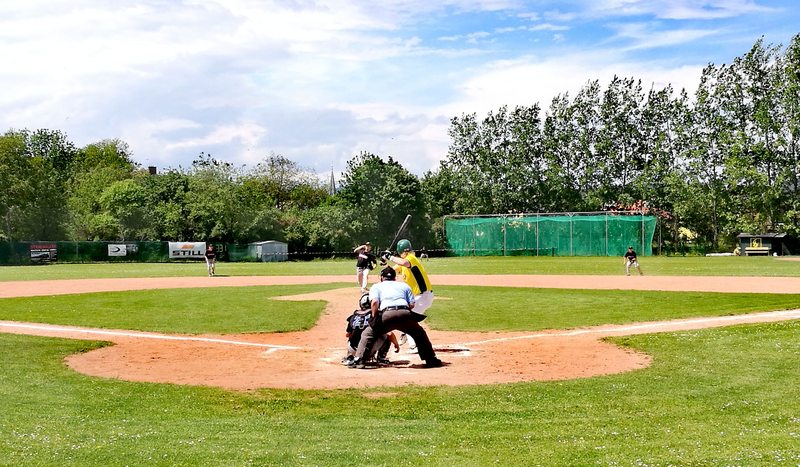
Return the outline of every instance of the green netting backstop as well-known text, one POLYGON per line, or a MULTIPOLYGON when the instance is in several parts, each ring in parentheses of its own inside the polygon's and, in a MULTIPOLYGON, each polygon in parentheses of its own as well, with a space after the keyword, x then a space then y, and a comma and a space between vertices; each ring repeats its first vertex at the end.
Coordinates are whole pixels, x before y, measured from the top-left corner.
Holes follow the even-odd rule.
POLYGON ((510 256, 517 255, 540 256, 623 256, 629 245, 633 247, 640 256, 652 256, 652 242, 656 227, 656 218, 652 216, 614 213, 568 213, 564 214, 532 214, 477 216, 453 216, 445 219, 446 235, 450 250, 457 256, 510 256))

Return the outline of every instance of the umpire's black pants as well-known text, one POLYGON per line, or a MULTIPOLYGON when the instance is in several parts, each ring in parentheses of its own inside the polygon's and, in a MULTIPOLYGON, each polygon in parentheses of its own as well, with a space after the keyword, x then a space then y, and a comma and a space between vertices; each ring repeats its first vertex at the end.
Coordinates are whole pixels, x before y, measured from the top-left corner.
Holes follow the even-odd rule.
POLYGON ((381 312, 381 317, 376 324, 377 329, 373 328, 372 320, 370 320, 370 326, 363 331, 355 357, 364 361, 364 356, 366 349, 370 349, 374 342, 376 337, 393 330, 397 330, 407 334, 414 339, 420 359, 426 361, 435 358, 435 353, 425 330, 420 326, 419 322, 425 319, 425 315, 417 314, 407 309, 398 309, 396 310, 388 310, 381 312))

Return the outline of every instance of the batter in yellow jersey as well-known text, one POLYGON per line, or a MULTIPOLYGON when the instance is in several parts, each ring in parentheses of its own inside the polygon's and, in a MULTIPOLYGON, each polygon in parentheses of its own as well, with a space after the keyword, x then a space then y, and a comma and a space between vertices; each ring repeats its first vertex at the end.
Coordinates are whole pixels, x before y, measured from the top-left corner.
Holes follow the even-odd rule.
POLYGON ((384 252, 382 258, 396 264, 395 269, 403 275, 407 283, 411 288, 415 296, 416 304, 413 311, 418 314, 423 315, 420 320, 424 319, 424 311, 431 306, 434 298, 431 283, 423 266, 412 249, 410 241, 405 238, 397 242, 397 249, 399 256, 395 256, 388 252, 384 252))

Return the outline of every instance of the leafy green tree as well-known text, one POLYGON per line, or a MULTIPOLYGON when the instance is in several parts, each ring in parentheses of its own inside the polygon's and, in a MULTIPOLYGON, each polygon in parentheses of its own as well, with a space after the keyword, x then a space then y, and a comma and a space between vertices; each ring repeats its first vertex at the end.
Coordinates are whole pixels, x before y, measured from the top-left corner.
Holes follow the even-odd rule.
POLYGON ((677 132, 681 121, 685 119, 685 114, 688 110, 688 97, 684 90, 677 98, 673 98, 673 90, 670 85, 660 90, 651 89, 641 111, 641 156, 642 170, 633 181, 633 197, 646 201, 648 206, 665 211, 672 211, 673 206, 667 195, 668 178, 677 170, 677 161, 679 153, 677 132))
POLYGON ((239 176, 239 171, 232 164, 220 161, 201 154, 201 158, 195 161, 188 178, 189 182, 188 189, 186 193, 186 208, 189 225, 189 229, 195 240, 210 240, 230 242, 234 237, 235 220, 239 208, 236 203, 236 182, 239 176))
MULTIPOLYGON (((285 240, 284 225, 288 221, 284 218, 297 219, 292 213, 296 210, 306 210, 319 207, 330 197, 315 174, 300 167, 297 163, 282 156, 273 154, 256 166, 253 170, 241 175, 237 184, 236 202, 239 208, 236 213, 234 236, 236 241, 243 243, 266 239, 285 240)), ((299 245, 307 249, 306 241, 300 241, 299 245)), ((294 228, 293 232, 297 233, 298 229, 294 228)))
POLYGON ((779 186, 781 203, 778 209, 781 216, 782 229, 795 236, 800 236, 800 33, 792 38, 783 55, 778 58, 775 64, 776 72, 776 90, 778 105, 773 111, 776 119, 779 124, 777 131, 777 167, 778 172, 776 184, 779 186))
POLYGON ((99 201, 104 213, 96 221, 104 220, 103 224, 109 230, 104 235, 114 235, 116 240, 146 240, 154 237, 149 218, 149 211, 147 203, 147 194, 145 188, 134 179, 125 179, 113 183, 106 188, 101 195, 99 201))
POLYGON ((344 207, 340 219, 348 219, 347 212, 356 213, 349 228, 345 228, 343 234, 349 243, 348 247, 352 250, 353 245, 365 241, 370 241, 379 246, 387 246, 407 214, 411 214, 413 219, 407 234, 417 248, 432 243, 429 229, 430 221, 425 210, 425 200, 419 179, 390 157, 386 161, 374 154, 363 152, 348 162, 343 178, 340 191, 335 195, 333 204, 344 207), (346 231, 351 231, 352 235, 346 235, 346 231))
POLYGON ((425 201, 427 214, 432 219, 431 232, 433 237, 429 247, 433 249, 443 248, 447 245, 445 229, 445 216, 455 214, 457 202, 462 195, 461 187, 455 174, 448 167, 441 167, 437 170, 427 172, 422 176, 421 186, 425 201))
POLYGON ((129 174, 140 166, 132 160, 132 153, 128 144, 122 140, 116 139, 106 139, 86 146, 77 151, 73 164, 73 173, 80 172, 87 172, 99 167, 116 169, 129 174))
POLYGON ((517 107, 510 111, 504 106, 496 112, 491 112, 480 122, 475 113, 452 119, 449 131, 452 140, 447 157, 442 163, 442 169, 447 171, 457 182, 462 194, 455 202, 454 209, 457 213, 470 214, 521 212, 537 209, 541 203, 543 183, 542 173, 543 157, 540 110, 537 104, 529 107, 517 107))
POLYGON ((760 38, 748 53, 735 59, 731 65, 723 68, 717 86, 721 96, 719 105, 721 114, 730 130, 730 138, 725 170, 728 192, 731 201, 730 210, 731 223, 725 228, 732 234, 743 231, 756 232, 772 231, 775 227, 779 189, 777 185, 778 131, 775 111, 778 107, 777 90, 777 71, 772 64, 776 61, 778 49, 773 46, 765 47, 760 38))
POLYGON ((290 250, 296 252, 308 254, 321 253, 341 255, 348 255, 352 254, 354 239, 359 237, 360 233, 353 227, 358 225, 355 221, 359 216, 352 207, 341 203, 337 204, 326 204, 309 209, 301 209, 294 207, 284 212, 283 220, 284 224, 284 237, 290 250))
POLYGON ((546 183, 545 197, 540 209, 544 212, 562 212, 600 209, 603 200, 593 199, 595 194, 600 190, 599 164, 597 160, 596 146, 601 125, 599 112, 600 102, 600 87, 597 80, 587 83, 578 93, 572 102, 567 94, 558 95, 552 101, 544 121, 543 136, 543 143, 545 150, 545 163, 544 167, 546 183))
POLYGON ((642 110, 644 99, 641 82, 630 78, 621 78, 614 76, 605 91, 599 111, 600 123, 598 138, 596 144, 595 173, 600 179, 597 196, 603 204, 616 200, 623 193, 631 194, 627 185, 644 170, 645 161, 641 126, 642 110))
POLYGON ((0 216, 2 220, 0 227, 0 239, 19 239, 18 226, 18 220, 23 210, 32 203, 34 194, 30 182, 30 161, 27 155, 25 136, 22 132, 9 131, 0 137, 0 216))
POLYGON ((295 162, 283 156, 273 154, 257 165, 254 170, 245 177, 244 183, 251 185, 249 192, 261 191, 263 201, 269 200, 273 203, 275 208, 281 210, 288 207, 308 208, 318 206, 327 199, 328 194, 315 174, 302 168, 295 162))
POLYGON ((70 212, 69 237, 78 240, 92 239, 97 240, 110 240, 116 238, 117 232, 110 227, 114 225, 113 217, 103 212, 99 200, 104 190, 114 183, 132 177, 136 166, 132 160, 128 145, 120 140, 106 140, 88 145, 77 152, 73 165, 69 189, 68 207, 70 212))
POLYGON ((725 68, 709 65, 704 68, 696 95, 696 101, 692 114, 692 125, 687 134, 685 151, 689 161, 687 172, 690 182, 700 188, 696 195, 687 201, 696 205, 683 210, 695 213, 694 217, 686 220, 692 222, 695 231, 705 238, 709 239, 712 248, 717 249, 724 225, 724 216, 728 209, 729 202, 724 171, 726 158, 730 151, 732 136, 732 129, 722 114, 721 99, 724 93, 720 86, 720 78, 725 68))
POLYGON ((19 212, 17 229, 20 238, 44 240, 61 240, 66 238, 66 223, 69 218, 67 205, 68 193, 68 182, 71 168, 77 152, 76 148, 67 138, 65 134, 59 131, 41 129, 31 132, 22 130, 21 134, 25 142, 25 150, 28 160, 27 183, 30 189, 28 201, 24 209, 19 212))
POLYGON ((137 183, 141 184, 145 192, 144 206, 147 206, 149 224, 152 232, 151 240, 184 241, 189 241, 193 239, 193 234, 189 225, 189 212, 186 204, 187 194, 189 190, 189 176, 179 170, 169 170, 161 174, 151 175, 145 172, 137 172, 136 177, 137 183))

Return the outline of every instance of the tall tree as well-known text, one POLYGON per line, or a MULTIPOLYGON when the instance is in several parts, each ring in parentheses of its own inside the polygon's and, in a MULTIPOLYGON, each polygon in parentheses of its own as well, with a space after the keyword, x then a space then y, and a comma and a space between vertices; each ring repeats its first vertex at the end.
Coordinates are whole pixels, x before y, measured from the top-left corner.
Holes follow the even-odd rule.
POLYGON ((452 140, 447 157, 441 164, 457 181, 463 194, 456 202, 455 211, 466 214, 520 212, 538 209, 542 200, 544 155, 542 144, 540 110, 538 104, 528 107, 517 107, 510 111, 504 106, 496 112, 491 112, 480 123, 474 114, 452 119, 449 131, 452 140))
POLYGON ((541 209, 546 212, 559 212, 589 210, 597 210, 603 202, 597 199, 590 200, 600 187, 596 146, 601 125, 599 112, 600 96, 600 86, 597 80, 588 83, 579 91, 574 100, 570 100, 568 94, 562 94, 553 99, 544 122, 543 143, 545 150, 546 191, 547 195, 541 209))
POLYGON ((686 219, 703 238, 709 239, 712 249, 716 249, 726 223, 724 218, 728 210, 729 201, 724 174, 726 158, 730 151, 732 136, 732 128, 722 114, 721 100, 724 93, 720 79, 725 72, 725 66, 708 65, 704 69, 696 95, 696 101, 692 114, 692 126, 687 135, 685 152, 689 161, 687 174, 692 184, 696 184, 701 188, 695 197, 688 200, 693 205, 682 210, 695 215, 686 219))
POLYGON ((103 210, 100 219, 108 219, 112 221, 104 225, 109 230, 106 235, 115 235, 114 240, 148 240, 154 237, 149 215, 150 211, 147 203, 147 194, 145 188, 134 179, 125 179, 113 183, 106 188, 101 195, 99 200, 103 210))
POLYGON ((771 46, 765 47, 761 38, 754 45, 748 53, 733 60, 731 65, 723 68, 718 84, 720 113, 730 130, 725 173, 730 199, 731 234, 737 231, 770 231, 774 229, 779 193, 777 185, 777 136, 778 130, 775 117, 778 106, 777 91, 777 73, 773 64, 776 59, 778 48, 771 46))
POLYGON ((32 204, 34 195, 30 181, 30 161, 27 154, 25 133, 9 131, 0 137, 0 216, 2 220, 0 227, 0 239, 20 239, 18 220, 26 208, 32 204))
POLYGON ((596 146, 597 154, 596 160, 600 182, 598 197, 603 204, 615 200, 622 194, 628 192, 628 184, 639 175, 644 168, 645 158, 641 128, 642 110, 644 99, 641 82, 632 78, 620 78, 615 75, 604 92, 599 114, 601 125, 596 146))
POLYGON ((196 240, 232 241, 234 236, 235 220, 237 216, 238 207, 236 203, 236 188, 239 170, 230 163, 219 161, 210 156, 202 154, 200 158, 193 163, 189 179, 189 189, 186 194, 186 207, 190 228, 196 240))
POLYGON ((326 198, 328 194, 318 177, 312 172, 304 169, 297 163, 281 155, 273 154, 256 166, 245 178, 245 182, 250 186, 250 190, 254 193, 261 191, 264 200, 270 199, 275 208, 280 210, 291 206, 302 208, 307 208, 320 205, 326 198))
POLYGON ((371 153, 362 152, 348 162, 343 178, 341 188, 334 198, 334 202, 348 207, 356 213, 349 236, 353 243, 370 241, 379 246, 387 246, 407 214, 411 214, 414 220, 411 224, 408 233, 409 237, 420 247, 432 241, 429 230, 430 220, 425 213, 425 200, 419 180, 399 163, 390 157, 385 160, 371 153))
POLYGON ((773 111, 779 124, 777 135, 778 155, 778 184, 781 189, 781 197, 782 201, 780 209, 785 230, 796 236, 800 236, 800 33, 793 37, 783 54, 777 61, 775 66, 777 70, 777 97, 779 105, 773 111))
POLYGON ((187 206, 187 197, 189 192, 190 178, 186 173, 178 170, 170 170, 154 176, 144 172, 137 173, 136 179, 144 188, 146 198, 144 202, 147 209, 152 232, 151 240, 188 241, 194 240, 194 235, 190 228, 189 221, 189 210, 187 206))
POLYGON ((68 229, 70 238, 81 240, 89 239, 102 240, 114 239, 117 233, 113 227, 113 218, 103 211, 99 201, 104 190, 115 182, 131 178, 136 167, 127 144, 119 140, 105 140, 85 146, 78 151, 72 165, 68 204, 70 215, 68 229))
POLYGON ((33 132, 25 131, 21 132, 25 141, 26 155, 29 159, 28 182, 30 186, 32 197, 19 217, 19 234, 21 238, 45 240, 60 240, 66 238, 66 222, 68 218, 67 200, 68 196, 68 183, 71 168, 77 152, 76 148, 67 138, 65 134, 59 131, 39 129, 33 132))

